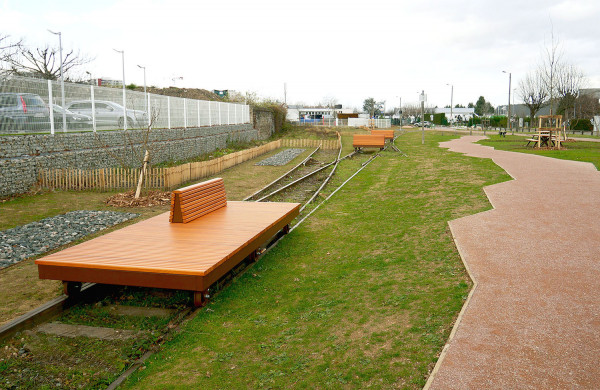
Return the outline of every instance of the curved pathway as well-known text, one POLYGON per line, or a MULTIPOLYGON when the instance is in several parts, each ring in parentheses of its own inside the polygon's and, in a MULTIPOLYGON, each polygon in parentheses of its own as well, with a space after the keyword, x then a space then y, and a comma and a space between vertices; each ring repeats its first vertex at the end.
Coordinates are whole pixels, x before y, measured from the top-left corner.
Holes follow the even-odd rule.
POLYGON ((426 388, 439 389, 600 389, 600 174, 592 164, 499 150, 472 143, 486 137, 466 136, 439 145, 454 151, 477 157, 490 158, 512 176, 513 180, 484 188, 494 209, 450 222, 450 227, 460 253, 475 284, 426 388))

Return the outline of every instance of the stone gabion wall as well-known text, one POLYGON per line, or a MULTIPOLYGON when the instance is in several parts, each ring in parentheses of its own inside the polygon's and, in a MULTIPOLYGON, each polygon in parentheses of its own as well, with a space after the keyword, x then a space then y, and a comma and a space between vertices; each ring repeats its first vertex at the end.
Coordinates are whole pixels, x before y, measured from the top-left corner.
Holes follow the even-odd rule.
POLYGON ((258 135, 260 139, 267 139, 274 133, 275 129, 274 119, 273 112, 267 109, 252 107, 251 113, 251 117, 253 120, 253 124, 254 128, 258 130, 258 135))
POLYGON ((181 129, 156 129, 148 133, 142 130, 115 131, 92 133, 82 133, 47 135, 32 135, 0 137, 0 196, 4 197, 29 191, 37 182, 38 170, 44 168, 67 168, 90 169, 113 167, 120 167, 122 162, 129 166, 139 166, 143 153, 144 139, 148 136, 148 148, 151 153, 151 163, 155 164, 166 161, 174 161, 187 159, 225 147, 228 141, 251 141, 259 138, 258 133, 250 124, 221 126, 181 129))

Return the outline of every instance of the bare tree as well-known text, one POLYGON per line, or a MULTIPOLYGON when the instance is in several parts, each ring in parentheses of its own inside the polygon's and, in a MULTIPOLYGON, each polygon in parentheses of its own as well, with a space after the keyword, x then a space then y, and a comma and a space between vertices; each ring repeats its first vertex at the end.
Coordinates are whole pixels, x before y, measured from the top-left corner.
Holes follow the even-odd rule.
POLYGON ((550 106, 550 115, 554 115, 554 105, 557 89, 559 69, 562 65, 562 51, 560 48, 559 40, 555 39, 553 28, 551 30, 551 39, 549 45, 545 47, 544 51, 545 51, 539 70, 545 87, 549 96, 550 106))
POLYGON ((332 96, 328 95, 323 98, 324 104, 325 107, 329 108, 334 119, 337 118, 337 112, 335 108, 338 103, 338 99, 332 96))
MULTIPOLYGON (((18 53, 12 56, 6 61, 9 66, 8 72, 12 74, 23 76, 32 76, 52 80, 57 80, 60 76, 60 56, 59 49, 47 46, 40 48, 29 48, 22 44, 18 44, 18 53)), ((69 51, 63 51, 63 71, 65 79, 69 78, 69 73, 73 73, 73 70, 82 65, 89 63, 92 59, 71 50, 69 51)))
POLYGON ((583 71, 574 65, 565 64, 558 69, 559 71, 557 79, 557 94, 560 99, 559 106, 557 111, 565 113, 565 118, 568 119, 569 115, 573 108, 581 87, 583 86, 585 78, 583 71))
POLYGON ((411 116, 415 117, 419 116, 421 112, 421 108, 419 104, 413 103, 405 103, 402 108, 403 114, 403 116, 411 116))
POLYGON ((592 95, 586 94, 581 94, 576 98, 573 110, 574 113, 573 117, 578 118, 586 118, 588 119, 600 114, 600 103, 598 98, 592 95))
POLYGON ((140 168, 140 175, 136 189, 135 198, 139 198, 147 167, 151 162, 153 157, 159 153, 164 149, 165 145, 151 140, 152 127, 160 116, 160 111, 158 107, 152 107, 150 110, 150 116, 148 124, 138 130, 140 131, 123 131, 119 132, 122 138, 122 148, 114 148, 104 142, 98 133, 94 133, 96 143, 105 150, 107 154, 113 158, 120 167, 124 169, 133 168, 140 168))
POLYGON ((524 79, 519 82, 518 91, 520 97, 525 105, 529 108, 530 114, 530 123, 533 123, 533 119, 538 111, 545 105, 548 97, 548 92, 544 84, 543 75, 539 69, 533 72, 529 72, 524 79))
POLYGON ((0 71, 2 71, 5 66, 9 64, 11 60, 17 55, 18 49, 21 45, 21 41, 11 41, 10 36, 6 35, 0 35, 0 71))

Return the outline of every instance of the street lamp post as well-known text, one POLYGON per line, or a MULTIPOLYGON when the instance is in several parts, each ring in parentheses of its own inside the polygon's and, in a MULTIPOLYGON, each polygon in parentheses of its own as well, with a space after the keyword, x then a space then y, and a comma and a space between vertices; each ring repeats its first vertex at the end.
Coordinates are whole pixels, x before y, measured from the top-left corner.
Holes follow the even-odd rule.
POLYGON ((176 87, 176 80, 183 80, 183 77, 181 76, 175 76, 177 77, 173 77, 171 80, 173 81, 173 87, 176 87))
MULTIPOLYGON (((516 88, 513 88, 512 91, 512 97, 513 115, 515 115, 515 126, 517 130, 518 133, 520 125, 519 124, 520 122, 517 110, 516 109, 515 104, 516 88)), ((513 128, 513 135, 514 133, 514 126, 513 128)))
POLYGON ((426 97, 425 93, 424 95, 424 91, 423 89, 420 96, 421 108, 421 120, 422 140, 422 144, 424 144, 424 108, 426 97))
MULTIPOLYGON (((61 90, 61 103, 62 107, 63 127, 63 132, 67 132, 66 118, 65 103, 64 81, 63 66, 62 45, 61 32, 56 32, 48 30, 51 34, 58 35, 59 39, 60 66, 61 90)), ((50 108, 52 111, 52 102, 50 102, 50 108)))
POLYGON ((395 96, 399 99, 398 106, 398 120, 400 124, 400 130, 402 130, 402 96, 395 96))
POLYGON ((508 73, 509 77, 509 81, 508 98, 508 109, 507 126, 507 130, 512 130, 511 117, 511 103, 510 99, 511 95, 511 72, 503 71, 503 73, 508 73))
MULTIPOLYGON (((450 107, 451 111, 450 116, 450 125, 452 124, 453 120, 453 84, 446 84, 451 86, 451 102, 450 107)), ((455 132, 456 134, 456 130, 455 128, 455 132)))
POLYGON ((143 69, 144 79, 144 83, 145 109, 146 112, 148 116, 149 115, 148 110, 148 101, 146 83, 146 68, 145 66, 137 65, 139 68, 143 69))
POLYGON ((123 125, 124 130, 127 130, 127 124, 126 101, 126 95, 125 76, 124 55, 124 50, 122 50, 112 49, 116 52, 121 54, 122 56, 122 78, 123 100, 123 125))
POLYGON ((400 130, 402 130, 402 107, 401 102, 402 100, 400 96, 399 98, 399 116, 400 130))

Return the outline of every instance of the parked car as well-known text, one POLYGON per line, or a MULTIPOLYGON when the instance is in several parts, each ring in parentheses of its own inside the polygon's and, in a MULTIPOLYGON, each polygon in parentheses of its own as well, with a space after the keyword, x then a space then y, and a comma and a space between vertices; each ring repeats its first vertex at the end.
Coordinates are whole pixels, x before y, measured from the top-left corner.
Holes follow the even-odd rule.
POLYGON ((67 128, 71 128, 92 127, 92 119, 90 116, 81 114, 74 113, 69 110, 64 109, 58 105, 52 104, 55 127, 56 130, 62 129, 63 122, 62 118, 64 110, 67 123, 67 128))
MULTIPOLYGON (((95 117, 97 126, 116 126, 123 129, 124 121, 124 117, 123 106, 110 101, 94 100, 95 110, 95 117)), ((148 122, 147 112, 139 110, 127 109, 126 112, 128 128, 139 127, 145 127, 148 122)), ((73 113, 80 114, 92 117, 92 100, 86 100, 84 101, 73 101, 67 104, 67 109, 73 113)))
POLYGON ((0 132, 16 130, 47 130, 49 127, 49 110, 46 104, 39 95, 28 93, 12 93, 0 93, 0 132))
POLYGON ((432 123, 428 121, 423 121, 425 122, 417 122, 413 123, 414 126, 419 127, 425 127, 429 128, 434 126, 433 125, 432 123))

